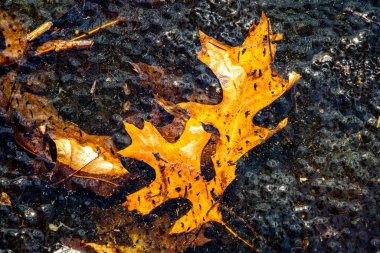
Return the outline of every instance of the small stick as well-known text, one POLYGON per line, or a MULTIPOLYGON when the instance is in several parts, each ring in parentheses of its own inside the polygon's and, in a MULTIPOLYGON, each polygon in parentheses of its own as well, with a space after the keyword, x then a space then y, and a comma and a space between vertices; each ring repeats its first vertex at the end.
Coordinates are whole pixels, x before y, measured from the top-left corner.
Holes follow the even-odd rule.
POLYGON ((90 94, 93 95, 95 94, 95 92, 97 80, 96 79, 93 83, 93 84, 90 90, 90 94))
POLYGON ((44 54, 54 50, 56 52, 75 49, 83 49, 91 47, 93 45, 93 41, 91 40, 79 40, 94 33, 109 26, 113 25, 120 22, 124 20, 124 18, 120 18, 118 19, 110 22, 94 29, 84 34, 74 38, 67 41, 65 40, 61 40, 49 41, 45 43, 38 47, 34 55, 36 56, 44 54))
POLYGON ((120 18, 105 24, 90 31, 86 33, 74 38, 68 41, 70 41, 70 42, 78 40, 90 35, 98 31, 107 27, 118 23, 126 19, 124 18, 120 18))
POLYGON ((369 15, 367 14, 365 14, 360 12, 354 11, 354 10, 350 8, 346 8, 345 10, 344 8, 344 11, 360 18, 365 22, 369 24, 375 24, 379 26, 380 26, 380 23, 375 21, 370 18, 366 17, 369 15))
POLYGON ((49 41, 38 47, 34 55, 36 56, 44 54, 54 50, 54 51, 58 52, 63 51, 75 49, 85 49, 90 47, 94 44, 92 40, 87 40, 69 41, 57 40, 55 41, 49 41))
POLYGON ((26 37, 27 41, 32 41, 47 31, 52 27, 53 23, 49 21, 50 22, 46 22, 28 34, 27 35, 26 37))

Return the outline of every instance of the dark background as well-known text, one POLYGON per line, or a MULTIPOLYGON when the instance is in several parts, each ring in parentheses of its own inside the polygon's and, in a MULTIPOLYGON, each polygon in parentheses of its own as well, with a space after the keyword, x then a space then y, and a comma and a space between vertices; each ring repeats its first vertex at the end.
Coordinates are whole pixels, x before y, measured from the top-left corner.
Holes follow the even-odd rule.
MULTIPOLYGON (((121 129, 121 120, 128 114, 122 109, 125 102, 130 101, 129 111, 143 119, 149 119, 153 95, 138 86, 139 79, 128 62, 142 62, 160 66, 183 78, 183 97, 198 89, 204 89, 219 81, 195 56, 200 47, 198 33, 199 29, 228 44, 235 45, 242 43, 251 24, 258 22, 263 10, 271 20, 273 30, 284 34, 284 40, 279 44, 274 67, 285 75, 294 69, 304 77, 283 97, 257 115, 254 120, 258 125, 273 126, 285 117, 289 117, 288 127, 240 160, 236 179, 225 192, 224 203, 256 230, 266 240, 254 244, 266 252, 376 252, 380 250, 379 186, 380 170, 380 129, 375 128, 380 113, 380 97, 379 76, 380 68, 379 47, 380 27, 343 12, 348 7, 365 14, 379 23, 379 1, 373 1, 179 1, 65 0, 42 1, 38 0, 2 0, 0 6, 10 13, 25 16, 30 26, 34 28, 48 20, 53 20, 56 27, 65 29, 65 33, 45 34, 40 40, 75 37, 74 30, 86 31, 118 17, 126 17, 126 22, 93 35, 95 46, 89 50, 65 52, 31 59, 21 66, 13 66, 1 69, 2 74, 12 69, 17 70, 21 82, 32 74, 41 76, 46 86, 47 94, 65 119, 74 122, 91 134, 111 135, 120 147, 127 145, 131 140, 121 129), (97 83, 95 95, 89 93, 95 79, 97 83), (130 96, 124 93, 125 83, 131 91, 130 96), (303 183, 299 178, 308 178, 303 183)), ((120 205, 121 198, 105 199, 84 190, 71 191, 51 187, 32 174, 33 159, 15 144, 11 130, 2 116, 0 123, 0 192, 7 192, 12 200, 12 207, 0 206, 0 250, 42 252, 60 248, 61 238, 68 237, 97 241, 95 209, 101 210, 120 205), (61 224, 67 225, 54 234, 49 229, 49 224, 61 224)), ((225 230, 216 225, 209 233, 217 240, 189 252, 251 252, 247 246, 227 235, 225 230)), ((244 238, 253 241, 254 236, 240 220, 226 213, 226 220, 244 238)), ((4 47, 1 37, 0 46, 4 47)))

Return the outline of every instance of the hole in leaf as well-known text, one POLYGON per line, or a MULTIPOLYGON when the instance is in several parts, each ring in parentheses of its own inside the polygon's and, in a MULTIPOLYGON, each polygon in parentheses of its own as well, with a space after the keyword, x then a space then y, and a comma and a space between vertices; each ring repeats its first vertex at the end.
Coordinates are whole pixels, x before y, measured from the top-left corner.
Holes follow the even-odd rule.
POLYGON ((0 51, 4 50, 6 47, 5 38, 2 32, 0 32, 0 51))

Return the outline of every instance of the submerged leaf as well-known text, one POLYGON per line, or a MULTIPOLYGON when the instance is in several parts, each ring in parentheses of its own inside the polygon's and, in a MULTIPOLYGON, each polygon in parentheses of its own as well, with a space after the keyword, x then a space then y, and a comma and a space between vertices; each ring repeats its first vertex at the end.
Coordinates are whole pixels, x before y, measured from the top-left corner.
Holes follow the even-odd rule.
POLYGON ((98 233, 102 235, 102 239, 96 243, 85 243, 99 253, 106 252, 139 252, 143 253, 148 252, 162 252, 168 253, 183 252, 189 247, 193 247, 200 246, 212 240, 205 237, 205 232, 210 226, 206 223, 197 233, 188 233, 169 235, 171 226, 173 222, 173 218, 168 213, 156 218, 151 217, 146 221, 138 220, 124 209, 118 208, 112 208, 107 210, 101 210, 95 211, 95 215, 103 217, 97 226, 98 233))

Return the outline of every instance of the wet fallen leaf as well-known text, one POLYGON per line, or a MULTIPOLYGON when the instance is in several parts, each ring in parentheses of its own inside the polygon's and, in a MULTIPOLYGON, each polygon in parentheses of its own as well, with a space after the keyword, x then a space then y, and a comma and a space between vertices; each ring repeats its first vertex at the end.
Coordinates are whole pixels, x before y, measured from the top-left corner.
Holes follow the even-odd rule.
MULTIPOLYGON (((10 72, 0 78, 0 109, 8 115, 8 123, 12 126, 16 141, 20 146, 38 158, 42 163, 36 160, 35 165, 37 171, 47 174, 49 179, 55 180, 54 185, 64 184, 70 188, 77 186, 88 188, 102 195, 109 196, 129 178, 129 174, 120 161, 120 157, 116 154, 117 150, 108 136, 101 136, 89 135, 72 123, 66 122, 59 116, 57 111, 49 100, 42 96, 22 91, 22 85, 16 82, 16 72, 10 72), (54 169, 49 174, 44 162, 54 165, 54 169)), ((6 47, 0 54, 0 66, 23 62, 31 55, 40 55, 53 50, 57 52, 65 50, 88 48, 94 43, 90 40, 79 40, 85 37, 111 25, 121 22, 123 18, 107 23, 92 30, 87 33, 67 41, 63 40, 49 41, 37 47, 34 52, 28 45, 26 41, 32 41, 52 27, 53 22, 46 22, 28 34, 26 28, 16 15, 10 15, 0 8, 0 27, 5 39, 6 47)), ((35 80, 35 72, 27 82, 29 91, 39 91, 45 87, 35 80)))
POLYGON ((27 32, 25 25, 21 23, 20 19, 18 17, 14 17, 10 15, 4 10, 0 9, 0 30, 2 31, 5 41, 6 48, 0 53, 0 65, 8 65, 13 63, 22 61, 23 59, 27 44, 26 36, 27 32))
POLYGON ((146 122, 143 130, 125 122, 125 127, 132 139, 132 145, 119 152, 121 155, 143 161, 155 169, 156 179, 148 186, 128 196, 124 204, 130 210, 136 210, 143 214, 147 214, 167 200, 177 198, 186 198, 192 202, 192 208, 183 216, 175 222, 170 232, 175 233, 189 232, 199 228, 205 223, 211 221, 223 222, 221 213, 218 208, 220 200, 226 188, 235 177, 236 163, 244 154, 270 137, 286 125, 287 118, 280 122, 276 128, 270 129, 254 125, 251 120, 258 112, 273 102, 293 86, 300 76, 294 72, 289 75, 289 79, 285 80, 270 67, 276 50, 276 45, 272 42, 281 39, 281 35, 272 33, 268 18, 263 14, 260 23, 256 26, 251 27, 247 37, 242 46, 232 47, 216 40, 200 32, 202 48, 197 57, 208 66, 218 78, 223 90, 223 101, 216 105, 208 105, 192 102, 182 103, 177 106, 172 106, 162 99, 158 99, 161 105, 171 112, 178 108, 184 110, 191 117, 186 124, 186 127, 178 141, 174 143, 168 143, 151 123, 146 122), (218 132, 216 142, 215 152, 212 157, 216 175, 213 180, 207 181, 201 176, 200 165, 201 153, 212 135, 203 129, 202 124, 212 125, 218 132))
POLYGON ((130 63, 133 67, 135 71, 139 74, 140 80, 140 86, 151 92, 155 95, 165 98, 167 100, 174 102, 179 102, 184 92, 184 80, 180 77, 171 73, 169 73, 163 68, 159 66, 153 66, 143 63, 130 63))
POLYGON ((27 28, 16 15, 10 15, 4 10, 0 8, 0 31, 2 32, 5 39, 6 48, 0 52, 0 66, 10 65, 16 63, 21 64, 30 56, 38 56, 53 51, 59 52, 61 51, 79 49, 85 49, 90 47, 94 44, 92 40, 80 40, 83 38, 105 28, 118 23, 124 20, 123 18, 116 19, 75 38, 68 40, 54 40, 45 42, 38 46, 33 51, 33 47, 29 46, 28 42, 34 41, 37 37, 46 32, 53 26, 53 23, 49 21, 44 23, 34 30, 27 34, 27 28))
POLYGON ((125 149, 119 152, 121 155, 143 161, 154 168, 156 175, 156 180, 147 187, 139 191, 128 196, 124 205, 131 210, 137 209, 143 214, 148 214, 156 207, 170 199, 185 197, 194 203, 192 209, 184 216, 179 219, 172 228, 172 233, 176 233, 187 232, 197 228, 205 222, 212 221, 221 221, 221 216, 217 210, 217 202, 213 199, 211 191, 216 186, 214 181, 207 182, 201 176, 200 164, 201 152, 209 140, 211 134, 207 133, 199 122, 191 118, 187 123, 184 132, 178 141, 174 143, 170 143, 165 140, 154 126, 150 122, 145 122, 144 128, 140 130, 132 124, 125 123, 126 130, 132 139, 132 144, 125 149))
MULTIPOLYGON (((49 100, 42 96, 23 91, 13 71, 0 79, 0 105, 2 112, 7 113, 9 123, 12 127, 18 144, 41 161, 55 165, 51 172, 40 163, 39 169, 45 171, 54 181, 53 185, 81 186, 103 195, 108 196, 128 181, 130 175, 120 162, 120 155, 145 162, 155 170, 156 179, 147 186, 129 195, 123 205, 129 210, 136 210, 143 214, 149 214, 160 205, 172 199, 188 199, 193 206, 162 232, 158 225, 154 241, 138 227, 132 227, 128 232, 132 241, 132 245, 120 245, 115 243, 87 244, 99 252, 140 252, 153 251, 158 247, 159 251, 172 252, 184 249, 190 245, 201 245, 209 240, 200 232, 207 222, 214 221, 223 224, 229 232, 254 249, 250 244, 242 239, 224 223, 220 208, 220 201, 226 188, 235 178, 236 162, 251 149, 263 142, 285 126, 288 119, 282 120, 273 130, 254 125, 252 120, 255 115, 290 89, 300 76, 293 71, 286 81, 270 67, 277 47, 273 42, 279 40, 281 35, 272 34, 269 21, 264 14, 259 24, 251 28, 245 41, 241 46, 232 47, 216 40, 200 32, 202 48, 197 57, 210 68, 220 81, 223 97, 219 104, 202 104, 195 102, 172 104, 179 101, 165 96, 168 91, 166 83, 177 78, 164 79, 169 75, 156 68, 144 66, 145 71, 139 71, 140 76, 145 73, 149 82, 160 77, 160 81, 153 84, 158 103, 176 117, 172 125, 157 127, 146 121, 141 129, 125 121, 125 128, 132 139, 132 144, 119 152, 114 146, 110 137, 89 135, 74 124, 63 120, 49 100), (215 177, 210 180, 203 177, 201 172, 202 154, 210 156, 215 172, 215 177), (174 242, 170 238, 186 238, 174 242), (159 235, 164 235, 165 239, 159 241, 159 235), (178 130, 171 130, 175 123, 178 130), (207 143, 214 143, 207 149, 207 143)), ((23 51, 3 51, 0 57, 0 66, 22 61, 25 54, 26 45, 22 44, 23 51)), ((79 46, 81 41, 74 39, 62 44, 62 41, 48 42, 37 48, 37 54, 66 48, 66 43, 79 46)), ((8 31, 11 35, 3 36, 12 41, 28 37, 23 33, 12 33, 8 31)), ((134 64, 135 68, 143 66, 134 64)), ((160 222, 168 222, 164 218, 160 222)))
POLYGON ((247 37, 242 46, 232 47, 218 41, 202 33, 200 34, 201 38, 202 49, 198 54, 199 59, 211 68, 220 81, 223 91, 223 101, 217 105, 206 105, 192 102, 179 104, 181 108, 185 109, 190 116, 205 124, 211 125, 218 130, 219 136, 216 146, 216 152, 212 158, 216 172, 217 181, 223 182, 216 194, 220 196, 235 177, 236 163, 242 155, 270 137, 286 125, 287 119, 281 121, 275 129, 269 129, 252 124, 253 117, 261 110, 273 102, 291 87, 299 79, 299 75, 293 72, 289 75, 289 80, 285 80, 275 71, 270 68, 277 46, 270 41, 279 40, 282 36, 278 34, 273 34, 270 28, 269 21, 263 13, 260 24, 251 28, 247 37))
POLYGON ((170 229, 174 219, 167 214, 155 218, 151 218, 147 221, 136 221, 136 218, 125 210, 118 208, 114 208, 104 211, 96 211, 100 216, 105 217, 98 223, 98 234, 102 235, 101 242, 85 244, 98 252, 165 252, 183 252, 189 247, 193 247, 200 246, 212 240, 205 237, 204 233, 211 225, 206 224, 196 233, 186 233, 173 235, 169 235, 170 229))
POLYGON ((66 122, 59 116, 58 112, 49 100, 43 96, 21 91, 21 84, 16 82, 16 74, 12 71, 0 79, 0 102, 1 107, 8 115, 8 122, 12 126, 17 143, 26 150, 41 160, 55 165, 51 173, 51 178, 55 180, 54 185, 62 184, 73 185, 72 184, 90 189, 102 195, 109 196, 118 188, 123 185, 123 183, 129 176, 128 172, 121 163, 117 150, 108 136, 102 136, 90 135, 86 133, 73 123, 66 122))
MULTIPOLYGON (((183 101, 184 98, 186 98, 190 101, 200 100, 205 104, 215 104, 221 99, 210 92, 210 90, 204 90, 196 89, 195 84, 186 84, 186 80, 183 79, 183 77, 170 73, 162 67, 158 66, 154 66, 143 63, 130 63, 133 67, 135 71, 139 74, 140 80, 139 85, 147 90, 151 91, 155 97, 159 97, 171 102, 176 103, 183 101), (192 93, 194 94, 186 97, 186 87, 188 89, 191 87, 196 90, 192 93)), ((128 88, 127 84, 125 87, 128 88)))
POLYGON ((11 205, 11 201, 10 198, 7 193, 3 192, 2 192, 0 196, 0 205, 4 205, 9 206, 11 205))

